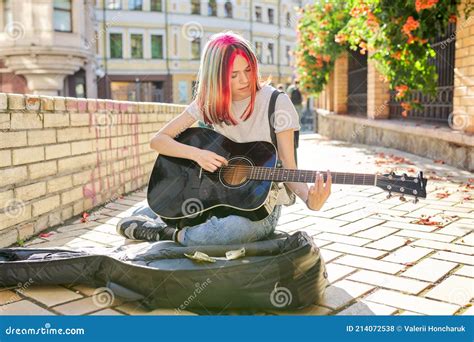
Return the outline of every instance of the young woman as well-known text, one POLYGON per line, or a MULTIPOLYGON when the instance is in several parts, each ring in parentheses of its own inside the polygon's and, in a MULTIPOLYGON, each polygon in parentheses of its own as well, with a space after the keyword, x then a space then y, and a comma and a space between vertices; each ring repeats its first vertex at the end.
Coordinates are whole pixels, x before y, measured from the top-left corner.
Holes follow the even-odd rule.
MULTIPOLYGON (((205 170, 212 172, 227 164, 227 160, 216 153, 179 143, 173 138, 199 120, 212 125, 216 131, 237 142, 264 141, 271 141, 268 113, 269 101, 274 88, 261 81, 256 57, 248 41, 238 34, 231 32, 224 32, 212 36, 205 46, 198 75, 198 86, 194 101, 178 116, 165 125, 151 140, 150 147, 161 154, 194 160, 205 170)), ((135 216, 124 219, 117 224, 117 231, 122 235, 131 239, 155 241, 160 240, 173 240, 185 246, 227 244, 250 242, 265 238, 275 230, 284 200, 283 189, 278 195, 277 204, 272 214, 260 221, 253 221, 240 216, 232 215, 222 218, 212 217, 202 224, 178 230, 145 216, 135 216)), ((296 169, 294 150, 293 131, 300 129, 298 114, 286 93, 277 97, 275 108, 275 131, 277 139, 277 149, 284 168, 296 169)), ((320 210, 330 193, 331 179, 328 170, 327 181, 325 185, 321 174, 316 177, 315 184, 309 187, 304 183, 288 183, 288 187, 305 202, 310 210, 320 210)))

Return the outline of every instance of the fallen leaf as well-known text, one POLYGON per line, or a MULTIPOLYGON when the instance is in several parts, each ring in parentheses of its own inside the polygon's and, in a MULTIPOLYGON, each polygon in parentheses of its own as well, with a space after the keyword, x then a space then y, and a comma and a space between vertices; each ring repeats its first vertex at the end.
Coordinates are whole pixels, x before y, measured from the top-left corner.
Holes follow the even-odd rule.
POLYGON ((444 192, 440 193, 438 193, 436 194, 436 198, 441 199, 449 197, 452 194, 447 191, 444 192))
POLYGON ((435 162, 433 163, 440 164, 444 164, 446 163, 442 160, 438 159, 433 161, 435 162))
POLYGON ((86 212, 84 212, 81 219, 81 222, 84 223, 89 221, 89 217, 90 215, 86 212))
POLYGON ((39 237, 44 238, 50 237, 50 236, 54 235, 54 232, 49 232, 47 233, 43 233, 39 234, 39 237))

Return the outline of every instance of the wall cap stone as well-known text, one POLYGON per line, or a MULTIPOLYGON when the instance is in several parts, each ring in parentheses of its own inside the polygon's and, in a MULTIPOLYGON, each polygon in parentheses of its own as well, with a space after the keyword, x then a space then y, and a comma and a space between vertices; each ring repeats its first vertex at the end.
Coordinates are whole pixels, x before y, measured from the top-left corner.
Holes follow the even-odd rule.
POLYGON ((329 119, 347 121, 370 127, 376 127, 403 133, 413 134, 431 138, 438 139, 457 144, 473 147, 474 145, 474 135, 459 131, 454 130, 448 127, 438 127, 433 124, 423 123, 419 123, 408 121, 402 123, 398 120, 388 119, 372 120, 364 118, 351 116, 346 114, 337 114, 323 110, 317 109, 318 114, 328 118, 329 119))
POLYGON ((107 111, 129 113, 135 113, 138 109, 140 113, 176 113, 185 108, 187 105, 176 104, 172 103, 143 102, 123 101, 104 99, 91 99, 68 97, 27 94, 3 93, 0 92, 0 111, 18 110, 39 111, 51 111, 86 112, 107 111))

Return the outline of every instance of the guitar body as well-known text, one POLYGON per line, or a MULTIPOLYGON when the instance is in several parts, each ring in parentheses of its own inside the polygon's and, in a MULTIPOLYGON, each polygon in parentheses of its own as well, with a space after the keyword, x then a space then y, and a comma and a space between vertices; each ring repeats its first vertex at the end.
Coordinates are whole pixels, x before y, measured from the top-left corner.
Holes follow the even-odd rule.
MULTIPOLYGON (((198 128, 189 128, 176 137, 177 142, 214 152, 228 160, 228 165, 220 167, 214 172, 205 171, 196 162, 186 159, 161 155, 157 158, 149 180, 147 198, 150 208, 168 224, 179 228, 200 224, 213 216, 224 217, 231 215, 239 215, 255 221, 264 219, 273 211, 278 191, 277 182, 296 182, 309 183, 314 181, 319 171, 277 168, 277 151, 272 143, 261 141, 242 143, 237 143, 210 129, 198 128)), ((414 196, 416 201, 420 198, 426 198, 426 181, 421 170, 416 177, 392 173, 383 175, 339 172, 331 172, 332 184, 353 184, 378 187, 389 192, 389 197, 393 193, 410 196, 414 196)))
POLYGON ((205 171, 196 162, 186 159, 161 155, 157 158, 151 174, 148 186, 147 198, 150 208, 168 224, 177 227, 192 226, 204 222, 212 216, 223 217, 230 215, 237 215, 246 217, 254 221, 264 219, 272 212, 275 200, 275 193, 272 181, 248 180, 246 175, 250 166, 256 166, 275 167, 277 162, 277 154, 275 146, 268 142, 237 143, 210 129, 198 128, 188 128, 175 139, 184 144, 215 152, 228 160, 230 168, 219 169, 212 173, 205 171))

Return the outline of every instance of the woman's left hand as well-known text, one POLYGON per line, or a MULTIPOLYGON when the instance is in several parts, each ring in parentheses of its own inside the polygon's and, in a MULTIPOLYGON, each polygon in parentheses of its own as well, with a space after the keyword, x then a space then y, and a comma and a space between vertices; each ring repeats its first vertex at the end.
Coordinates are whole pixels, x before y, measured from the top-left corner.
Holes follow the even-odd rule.
POLYGON ((324 183, 323 175, 318 172, 316 176, 315 183, 314 185, 310 186, 308 193, 308 197, 306 203, 309 209, 314 210, 320 210, 326 201, 329 196, 331 192, 331 188, 332 180, 331 175, 329 171, 327 171, 326 183, 324 183))

